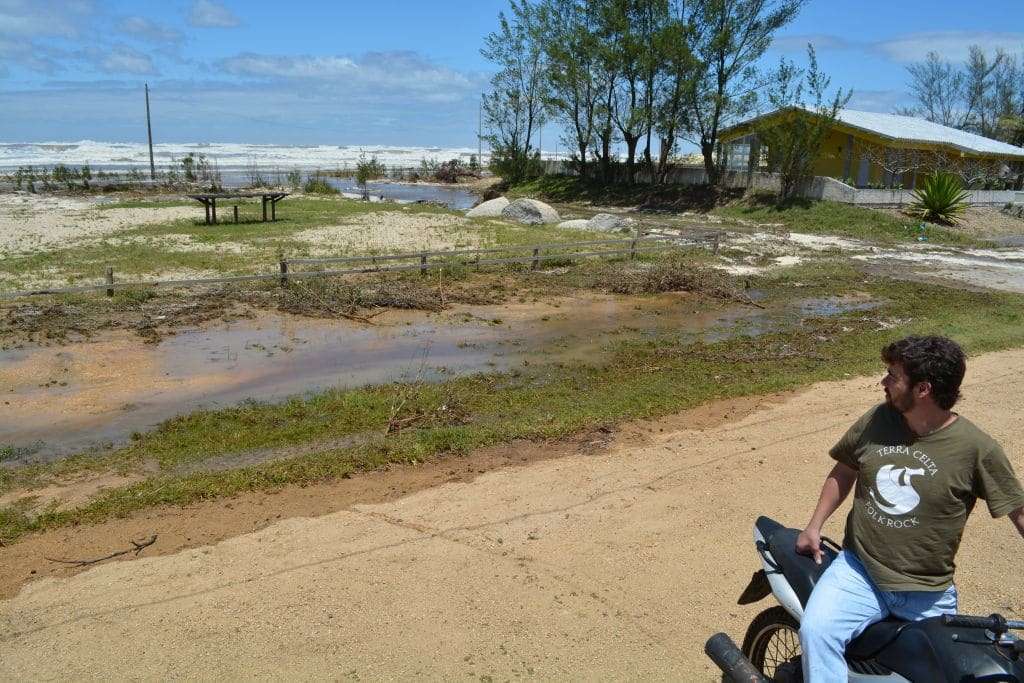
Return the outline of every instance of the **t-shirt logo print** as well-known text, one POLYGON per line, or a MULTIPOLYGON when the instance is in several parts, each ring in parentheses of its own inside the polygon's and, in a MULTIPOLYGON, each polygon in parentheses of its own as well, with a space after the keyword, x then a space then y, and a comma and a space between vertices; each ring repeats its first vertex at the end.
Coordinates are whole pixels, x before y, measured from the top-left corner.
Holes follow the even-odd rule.
POLYGON ((882 511, 890 515, 904 515, 914 510, 920 502, 920 496, 912 485, 911 480, 912 476, 925 474, 925 470, 921 468, 896 467, 889 463, 878 470, 875 480, 875 485, 869 493, 876 506, 882 511))

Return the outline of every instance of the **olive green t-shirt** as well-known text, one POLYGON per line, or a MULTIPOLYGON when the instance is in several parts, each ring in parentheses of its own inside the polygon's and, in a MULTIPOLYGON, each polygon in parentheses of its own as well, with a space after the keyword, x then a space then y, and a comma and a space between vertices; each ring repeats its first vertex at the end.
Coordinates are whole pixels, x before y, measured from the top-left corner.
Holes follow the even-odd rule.
POLYGON ((978 498, 984 499, 992 516, 998 518, 1024 505, 1024 492, 999 444, 962 416, 925 437, 915 437, 898 411, 883 402, 859 419, 829 452, 834 459, 858 470, 853 506, 847 519, 844 546, 855 552, 881 591, 944 590, 953 582, 955 559, 966 521, 978 498))

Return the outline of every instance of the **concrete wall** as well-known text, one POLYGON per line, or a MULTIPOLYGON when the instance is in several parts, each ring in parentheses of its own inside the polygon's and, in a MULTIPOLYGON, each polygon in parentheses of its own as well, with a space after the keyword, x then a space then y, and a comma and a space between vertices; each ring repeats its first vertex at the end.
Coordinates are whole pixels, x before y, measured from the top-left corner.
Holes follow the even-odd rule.
MULTIPOLYGON (((854 188, 833 178, 825 177, 816 177, 805 194, 808 198, 821 199, 865 206, 901 206, 913 203, 915 199, 912 191, 896 189, 866 189, 854 188)), ((1002 206, 1008 203, 1017 203, 1024 202, 1024 192, 1010 190, 1000 191, 973 190, 968 192, 967 202, 972 205, 985 206, 1002 206)))

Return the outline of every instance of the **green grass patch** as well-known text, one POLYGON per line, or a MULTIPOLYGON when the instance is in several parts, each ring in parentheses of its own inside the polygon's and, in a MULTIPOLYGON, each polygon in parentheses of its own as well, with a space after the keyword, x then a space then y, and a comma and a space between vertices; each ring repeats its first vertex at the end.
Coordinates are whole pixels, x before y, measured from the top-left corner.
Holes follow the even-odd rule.
POLYGON ((560 438, 586 428, 672 413, 716 399, 777 391, 879 370, 878 348, 907 333, 941 333, 954 336, 971 354, 1018 346, 1024 318, 1024 297, 1009 294, 974 292, 868 276, 846 265, 821 263, 751 280, 773 302, 804 298, 824 291, 831 295, 862 291, 886 303, 879 308, 831 318, 811 318, 790 329, 757 336, 741 336, 711 343, 682 339, 677 335, 622 342, 610 349, 610 360, 600 363, 534 364, 520 372, 480 374, 435 384, 415 383, 330 391, 277 404, 250 403, 227 409, 201 412, 171 420, 122 449, 96 456, 83 456, 50 466, 6 469, 0 490, 92 469, 130 471, 151 463, 160 473, 138 484, 105 491, 80 508, 29 513, 24 507, 0 512, 0 537, 7 541, 36 530, 106 519, 162 504, 184 504, 257 490, 329 480, 393 462, 416 462, 519 439, 560 438), (235 457, 307 444, 304 454, 244 467, 217 469, 235 457))
POLYGON ((795 232, 844 236, 883 243, 912 242, 923 236, 931 243, 967 246, 981 246, 989 244, 953 229, 926 222, 924 232, 920 230, 921 221, 910 217, 903 217, 877 210, 829 201, 799 201, 783 206, 774 204, 771 197, 761 195, 715 208, 712 213, 728 218, 737 218, 763 223, 781 223, 786 229, 795 232))
POLYGON ((605 184, 595 180, 563 175, 548 175, 507 188, 507 197, 534 197, 562 203, 574 203, 583 202, 609 206, 638 207, 662 210, 709 210, 722 200, 742 196, 742 190, 726 189, 715 192, 704 186, 669 185, 638 183, 633 185, 619 184, 605 184))

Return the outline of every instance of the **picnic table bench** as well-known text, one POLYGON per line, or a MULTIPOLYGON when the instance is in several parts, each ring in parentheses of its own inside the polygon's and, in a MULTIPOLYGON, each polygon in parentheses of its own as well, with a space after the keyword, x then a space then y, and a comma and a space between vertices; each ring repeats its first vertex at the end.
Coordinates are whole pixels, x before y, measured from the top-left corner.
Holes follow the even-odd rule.
MULTIPOLYGON (((186 195, 187 197, 198 201, 205 206, 205 224, 217 224, 217 208, 216 204, 218 199, 245 198, 261 198, 262 210, 262 221, 266 222, 268 218, 268 203, 270 207, 270 221, 276 220, 276 203, 285 197, 290 193, 273 191, 275 192, 228 192, 186 195)), ((234 205, 234 222, 238 223, 238 207, 234 205)))

